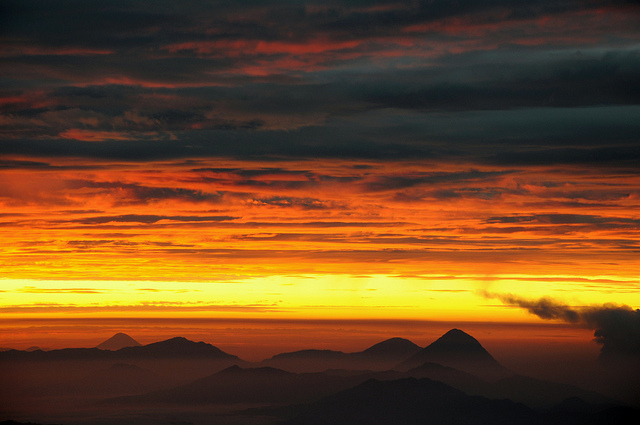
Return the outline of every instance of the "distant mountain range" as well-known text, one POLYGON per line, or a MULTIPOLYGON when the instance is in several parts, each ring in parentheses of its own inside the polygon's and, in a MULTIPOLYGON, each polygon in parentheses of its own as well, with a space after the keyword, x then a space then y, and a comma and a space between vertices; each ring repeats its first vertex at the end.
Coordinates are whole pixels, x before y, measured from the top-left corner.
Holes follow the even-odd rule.
MULTIPOLYGON (((260 364, 248 365, 244 368, 236 365, 185 385, 142 395, 113 399, 114 403, 198 404, 307 402, 316 398, 353 387, 370 379, 391 380, 410 378, 439 381, 468 395, 483 396, 489 399, 508 399, 526 404, 531 407, 552 407, 568 398, 575 397, 593 403, 606 403, 612 401, 598 394, 583 390, 574 386, 543 381, 514 374, 499 364, 481 345, 475 338, 457 329, 452 329, 426 348, 422 349, 409 341, 398 338, 389 339, 358 353, 345 353, 327 350, 306 350, 280 354, 260 364), (292 369, 314 361, 320 366, 348 364, 361 369, 328 369, 323 372, 297 373, 261 364, 276 361, 292 369), (361 370, 372 359, 390 361, 407 352, 412 354, 398 365, 397 370, 373 371, 361 370), (426 361, 414 368, 406 368, 424 359, 441 361, 426 361), (460 368, 440 364, 454 364, 460 368)), ((160 346, 172 342, 177 349, 178 339, 155 344, 160 346)), ((193 348, 194 342, 190 344, 185 340, 180 343, 193 348)))
POLYGON ((492 400, 475 396, 470 396, 443 383, 427 379, 406 378, 390 381, 369 380, 353 388, 345 390, 315 403, 300 408, 300 412, 294 419, 284 422, 288 425, 341 425, 364 424, 398 424, 409 425, 436 424, 440 425, 489 424, 495 425, 506 424, 521 424, 525 425, 542 424, 537 417, 536 412, 520 404, 506 400, 492 400))
POLYGON ((269 367, 251 368, 244 369, 237 366, 233 366, 214 374, 200 379, 189 384, 170 389, 138 396, 122 397, 111 401, 115 403, 138 404, 138 403, 169 404, 224 404, 247 403, 275 403, 279 404, 307 402, 326 395, 348 388, 362 381, 358 378, 338 376, 320 373, 299 374, 269 367))
MULTIPOLYGON (((210 344, 202 342, 194 342, 182 337, 177 337, 167 340, 146 345, 128 346, 114 350, 95 348, 71 348, 47 351, 45 352, 40 350, 32 351, 9 350, 0 353, 0 359, 13 360, 21 359, 28 360, 108 360, 131 359, 176 358, 193 358, 241 361, 238 357, 224 352, 218 348, 210 344)), ((119 337, 114 342, 112 338, 102 343, 114 347, 119 343, 129 341, 126 335, 127 338, 119 337)))
POLYGON ((342 391, 316 402, 285 409, 286 414, 293 418, 285 421, 283 425, 339 425, 370 424, 375 425, 392 424, 415 425, 431 424, 446 425, 565 425, 569 424, 592 425, 634 425, 640 422, 640 410, 618 405, 594 405, 577 398, 564 401, 552 409, 534 409, 508 399, 494 399, 478 396, 469 395, 443 383, 429 379, 404 378, 395 380, 381 381, 372 379, 352 388, 342 391))
POLYGON ((279 354, 261 362, 261 365, 279 368, 297 372, 319 372, 330 368, 386 370, 420 351, 421 347, 406 339, 396 337, 378 343, 360 352, 348 353, 330 350, 303 350, 279 354))
POLYGON ((427 363, 433 363, 451 367, 461 371, 467 372, 488 381, 495 381, 514 374, 496 361, 475 338, 458 329, 451 329, 427 347, 422 348, 408 340, 400 338, 391 338, 375 345, 361 352, 351 353, 328 350, 304 350, 279 354, 263 361, 261 365, 279 368, 296 372, 319 372, 330 368, 383 370, 392 369, 407 371, 427 363))
POLYGON ((638 410, 616 406, 616 402, 597 393, 569 385, 545 381, 515 374, 504 367, 473 337, 458 329, 452 329, 424 349, 403 338, 392 338, 355 353, 326 350, 305 350, 280 354, 260 363, 248 363, 209 344, 178 337, 142 346, 125 334, 118 334, 98 346, 116 349, 89 348, 31 352, 12 350, 0 353, 0 367, 17 378, 5 392, 0 387, 0 398, 27 404, 38 397, 72 397, 101 406, 109 411, 131 411, 139 409, 197 410, 240 406, 267 409, 258 413, 279 423, 314 425, 377 424, 400 423, 404 425, 431 423, 443 425, 488 424, 560 425, 569 424, 636 424, 625 420, 626 415, 638 418, 638 410), (11 365, 23 368, 31 377, 29 382, 18 382, 26 373, 15 373, 11 365), (309 367, 322 368, 321 372, 295 372, 309 367))

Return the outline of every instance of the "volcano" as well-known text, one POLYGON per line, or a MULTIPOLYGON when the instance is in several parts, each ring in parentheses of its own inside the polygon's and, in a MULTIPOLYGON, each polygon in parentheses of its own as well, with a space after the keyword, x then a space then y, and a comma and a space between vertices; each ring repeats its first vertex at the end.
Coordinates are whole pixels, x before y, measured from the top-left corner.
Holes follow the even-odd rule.
POLYGON ((405 371, 422 365, 428 362, 450 367, 472 374, 486 380, 493 381, 510 376, 512 373, 493 358, 485 348, 472 336, 458 329, 451 329, 431 344, 398 365, 396 369, 405 371))
POLYGON ((127 347, 141 346, 141 344, 128 335, 124 333, 116 333, 115 335, 95 347, 102 350, 116 351, 121 349, 127 347))

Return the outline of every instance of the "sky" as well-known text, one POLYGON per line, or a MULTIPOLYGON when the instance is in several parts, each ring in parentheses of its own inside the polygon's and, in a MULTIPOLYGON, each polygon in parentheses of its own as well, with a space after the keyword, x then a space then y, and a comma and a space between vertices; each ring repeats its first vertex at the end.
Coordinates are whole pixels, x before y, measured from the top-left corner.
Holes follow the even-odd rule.
POLYGON ((564 319, 541 316, 516 300, 549 297, 571 308, 620 307, 632 312, 640 306, 640 12, 638 1, 561 0, 357 1, 148 1, 4 0, 0 7, 0 311, 6 319, 87 318, 152 318, 457 320, 502 323, 564 319))

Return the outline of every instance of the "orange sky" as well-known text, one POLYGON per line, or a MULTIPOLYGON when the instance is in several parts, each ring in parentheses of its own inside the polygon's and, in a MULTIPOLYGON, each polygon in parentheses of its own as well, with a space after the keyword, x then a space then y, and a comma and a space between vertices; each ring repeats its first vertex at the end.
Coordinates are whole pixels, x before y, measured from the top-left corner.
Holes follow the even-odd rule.
POLYGON ((408 161, 337 161, 251 162, 214 159, 144 164, 90 163, 77 160, 53 162, 48 171, 12 170, 1 172, 2 227, 3 313, 9 317, 77 315, 171 315, 318 318, 335 317, 523 320, 532 319, 519 310, 494 308, 476 291, 513 292, 530 297, 551 296, 575 305, 611 302, 638 306, 637 275, 640 258, 627 246, 638 244, 637 211, 640 179, 614 173, 593 174, 579 168, 558 170, 547 166, 520 170, 408 161))
POLYGON ((32 0, 7 3, 6 31, 0 37, 0 314, 7 319, 64 318, 386 319, 540 323, 525 311, 482 296, 485 291, 533 299, 546 296, 577 307, 610 303, 640 308, 640 147, 640 107, 638 50, 640 8, 625 2, 540 2, 535 6, 497 1, 465 7, 456 2, 404 2, 375 0, 364 5, 347 2, 228 2, 209 7, 203 3, 135 2, 74 7, 32 0))

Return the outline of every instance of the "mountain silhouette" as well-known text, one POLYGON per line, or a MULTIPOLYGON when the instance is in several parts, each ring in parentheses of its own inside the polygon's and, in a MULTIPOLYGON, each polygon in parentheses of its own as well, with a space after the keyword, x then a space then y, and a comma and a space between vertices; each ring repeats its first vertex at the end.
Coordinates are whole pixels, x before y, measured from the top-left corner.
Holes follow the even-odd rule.
POLYGON ((213 345, 203 342, 194 342, 182 337, 175 337, 168 340, 157 342, 142 346, 132 347, 125 347, 115 352, 119 358, 136 358, 140 357, 147 358, 172 358, 176 357, 185 358, 201 358, 216 359, 239 360, 239 357, 226 353, 213 345))
POLYGON ((427 362, 436 363, 470 373, 486 380, 494 381, 512 375, 510 371, 498 363, 484 348, 477 340, 470 335, 458 329, 451 329, 431 344, 395 367, 399 370, 408 370, 422 365, 427 362))
POLYGON ((302 373, 321 372, 328 369, 352 369, 353 365, 349 360, 349 355, 341 351, 314 349, 308 349, 291 352, 281 353, 259 363, 263 366, 277 368, 293 372, 302 373))
POLYGON ((115 335, 100 344, 95 347, 102 350, 116 351, 126 347, 141 346, 141 344, 128 335, 124 333, 116 333, 115 335))
POLYGON ((614 404, 615 401, 596 392, 584 390, 573 385, 551 382, 521 375, 513 375, 494 382, 486 395, 495 398, 507 398, 538 408, 547 408, 555 406, 568 399, 580 399, 586 403, 598 405, 614 404))
POLYGON ((523 405, 506 400, 491 400, 481 397, 468 395, 443 383, 425 379, 406 378, 390 381, 380 381, 373 379, 309 405, 297 407, 298 413, 294 418, 284 423, 288 425, 316 425, 393 424, 413 425, 422 424, 456 425, 497 424, 543 424, 537 413, 523 405))
POLYGON ((415 425, 429 424, 446 425, 500 425, 504 424, 541 425, 636 425, 640 417, 640 410, 620 405, 595 405, 579 400, 574 399, 563 402, 553 409, 535 409, 508 399, 492 399, 481 396, 469 395, 446 384, 429 379, 404 378, 384 381, 370 379, 352 388, 336 393, 316 402, 282 409, 282 416, 291 418, 284 421, 283 425, 383 425, 392 424, 415 425))
POLYGON ((491 393, 491 384, 483 380, 472 374, 458 370, 454 368, 435 363, 427 362, 422 365, 412 369, 404 373, 405 377, 410 377, 419 379, 426 378, 436 381, 442 382, 452 387, 471 395, 485 395, 491 393))
POLYGON ((385 370, 390 368, 399 362, 420 351, 421 347, 406 339, 395 337, 376 344, 360 352, 346 353, 341 351, 310 349, 278 354, 262 362, 263 365, 280 368, 285 370, 297 372, 320 372, 328 369, 385 370))
POLYGON ((32 346, 28 348, 24 351, 30 352, 39 351, 45 351, 38 346, 32 346))
POLYGON ((280 353, 267 360, 280 361, 280 360, 299 359, 308 359, 312 360, 327 359, 331 360, 336 359, 343 360, 348 354, 341 351, 330 350, 312 349, 306 349, 292 352, 280 353))
POLYGON ((546 409, 558 405, 567 399, 578 398, 592 404, 599 405, 614 404, 613 400, 593 391, 587 391, 573 385, 552 382, 515 374, 498 380, 494 382, 488 382, 479 378, 475 375, 435 363, 426 363, 418 367, 405 372, 405 376, 417 378, 428 378, 432 380, 440 381, 470 395, 478 395, 492 399, 507 399, 524 404, 533 408, 542 408, 546 409))
POLYGON ((241 361, 238 357, 227 353, 208 343, 191 341, 183 337, 177 337, 167 340, 140 346, 125 347, 115 351, 104 350, 97 348, 69 348, 47 351, 34 351, 30 352, 15 350, 0 352, 0 360, 31 360, 40 361, 63 360, 77 360, 81 361, 98 360, 154 359, 164 358, 169 359, 177 358, 226 360, 241 361))
POLYGON ((249 368, 242 368, 238 366, 232 366, 217 373, 197 380, 188 384, 161 391, 155 391, 144 395, 128 397, 119 397, 108 401, 117 404, 197 404, 273 403, 283 404, 307 402, 350 387, 362 382, 364 378, 338 376, 319 373, 311 373, 299 374, 269 367, 249 368))
POLYGON ((364 360, 396 360, 406 358, 415 354, 421 350, 421 347, 409 340, 402 338, 396 337, 385 340, 370 347, 361 352, 351 354, 355 357, 364 360))

